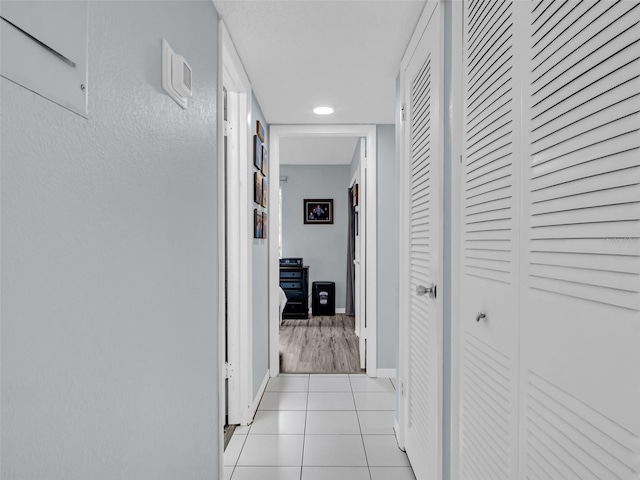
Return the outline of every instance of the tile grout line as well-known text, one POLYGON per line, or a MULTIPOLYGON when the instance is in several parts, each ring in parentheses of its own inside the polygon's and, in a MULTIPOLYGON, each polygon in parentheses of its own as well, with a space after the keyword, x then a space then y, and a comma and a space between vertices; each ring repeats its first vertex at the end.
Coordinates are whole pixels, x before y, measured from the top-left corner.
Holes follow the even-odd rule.
POLYGON ((369 479, 372 480, 372 476, 367 454, 366 447, 363 434, 358 412, 355 396, 355 394, 353 390, 353 386, 351 382, 351 375, 349 375, 349 382, 351 389, 352 396, 357 420, 364 452, 365 456, 365 460, 367 464, 367 468, 369 473, 369 479))
POLYGON ((306 441, 306 433, 308 414, 309 395, 310 391, 310 380, 311 376, 309 374, 307 377, 307 396, 305 410, 305 421, 303 433, 303 440, 302 453, 300 471, 300 480, 302 480, 303 471, 304 463, 304 456, 306 441))

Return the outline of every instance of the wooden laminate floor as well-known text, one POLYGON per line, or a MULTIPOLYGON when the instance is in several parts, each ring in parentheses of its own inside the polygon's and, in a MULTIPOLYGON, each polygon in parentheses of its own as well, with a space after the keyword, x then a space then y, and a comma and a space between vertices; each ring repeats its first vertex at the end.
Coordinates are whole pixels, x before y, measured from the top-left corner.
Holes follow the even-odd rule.
POLYGON ((359 340, 354 331, 355 317, 339 314, 334 316, 311 317, 307 320, 284 320, 280 328, 280 371, 284 373, 361 373, 359 355, 359 340))

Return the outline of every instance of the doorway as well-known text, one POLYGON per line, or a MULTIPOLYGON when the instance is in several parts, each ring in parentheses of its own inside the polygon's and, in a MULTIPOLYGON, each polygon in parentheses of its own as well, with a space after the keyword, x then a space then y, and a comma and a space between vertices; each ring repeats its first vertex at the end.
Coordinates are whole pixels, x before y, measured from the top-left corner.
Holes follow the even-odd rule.
MULTIPOLYGON (((359 211, 359 226, 362 256, 359 260, 362 279, 359 290, 358 322, 362 325, 358 330, 353 322, 350 327, 358 344, 362 345, 366 342, 362 350, 368 376, 376 376, 376 306, 374 294, 367 297, 365 286, 372 292, 376 290, 375 263, 376 244, 375 197, 376 126, 356 125, 293 125, 289 126, 271 126, 270 149, 274 176, 285 177, 280 168, 282 140, 306 137, 318 138, 331 137, 362 139, 362 178, 367 187, 360 184, 360 202, 369 206, 368 214, 359 211)), ((280 344, 280 250, 279 245, 274 242, 270 244, 269 265, 270 307, 269 317, 270 327, 270 376, 277 376, 281 371, 280 344)), ((271 238, 277 238, 281 227, 279 218, 273 218, 269 226, 271 238)), ((339 194, 346 210, 348 188, 350 184, 348 175, 344 187, 339 194)), ((270 201, 278 205, 280 192, 272 189, 270 201)), ((356 358, 356 367, 359 371, 362 365, 361 358, 356 358)), ((345 241, 347 232, 346 211, 342 213, 345 217, 345 241)), ((283 232, 283 243, 286 245, 286 236, 283 232)), ((346 244, 342 256, 346 259, 346 244)), ((298 222, 302 223, 302 212, 298 222)), ((286 246, 282 252, 286 256, 286 246)), ((313 283, 309 283, 310 291, 313 283)), ((296 208, 303 208, 302 204, 296 208)))

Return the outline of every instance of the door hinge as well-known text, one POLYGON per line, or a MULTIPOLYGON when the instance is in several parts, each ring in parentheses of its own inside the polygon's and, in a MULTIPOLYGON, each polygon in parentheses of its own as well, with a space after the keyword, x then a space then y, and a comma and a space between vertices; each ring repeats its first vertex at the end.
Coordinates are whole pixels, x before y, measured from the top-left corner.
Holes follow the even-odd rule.
POLYGON ((401 121, 405 122, 406 108, 406 104, 402 104, 401 107, 401 121))
POLYGON ((230 363, 226 362, 225 361, 224 368, 224 378, 227 379, 231 378, 234 374, 235 373, 233 367, 230 363))
POLYGON ((231 122, 226 120, 224 122, 224 136, 230 136, 233 132, 233 127, 231 122))
POLYGON ((400 383, 400 393, 403 398, 404 396, 404 381, 401 380, 400 383))

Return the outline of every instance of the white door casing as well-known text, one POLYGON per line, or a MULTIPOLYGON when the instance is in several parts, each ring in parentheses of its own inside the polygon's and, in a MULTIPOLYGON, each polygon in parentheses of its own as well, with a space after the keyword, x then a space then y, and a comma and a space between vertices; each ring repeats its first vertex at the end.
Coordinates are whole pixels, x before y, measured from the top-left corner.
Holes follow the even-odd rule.
MULTIPOLYGON (((230 424, 248 424, 254 415, 251 409, 253 403, 252 380, 252 310, 246 300, 251 297, 251 284, 250 280, 252 226, 249 222, 250 201, 249 182, 240 180, 249 178, 249 170, 252 141, 247 120, 251 106, 251 86, 223 22, 219 23, 221 69, 219 89, 226 88, 228 101, 227 112, 231 127, 227 140, 228 167, 220 166, 221 183, 225 177, 226 198, 221 201, 225 208, 222 218, 226 218, 226 237, 235 239, 225 244, 221 256, 226 252, 229 268, 227 272, 227 304, 228 331, 226 331, 230 371, 228 399, 220 398, 223 404, 227 401, 229 406, 228 419, 230 424)), ((225 317, 223 313, 219 320, 221 325, 220 350, 225 351, 225 317)), ((220 158, 224 155, 223 144, 224 128, 221 115, 219 115, 221 126, 219 130, 220 158)), ((220 304, 224 306, 224 272, 221 267, 221 299, 220 304)), ((220 374, 224 380, 224 356, 220 374)), ((225 394, 223 387, 221 395, 225 394)))
POLYGON ((403 219, 402 250, 402 271, 401 304, 406 303, 401 312, 403 353, 400 382, 402 394, 402 438, 399 442, 404 445, 418 480, 442 478, 442 293, 437 290, 442 288, 443 183, 442 80, 443 69, 442 36, 442 8, 438 2, 428 2, 421 21, 403 61, 401 72, 401 84, 404 109, 402 163, 402 211, 408 212, 403 219))
MULTIPOLYGON (((366 322, 367 328, 366 370, 367 376, 377 377, 377 297, 375 293, 377 289, 377 220, 376 216, 377 208, 376 188, 377 134, 375 125, 279 125, 270 127, 269 151, 271 160, 270 173, 273 179, 280 176, 279 154, 281 137, 307 137, 314 136, 337 137, 364 137, 366 144, 366 158, 364 162, 367 168, 366 183, 365 191, 366 199, 362 199, 368 207, 364 229, 366 241, 360 244, 364 251, 361 257, 361 271, 366 288, 361 284, 361 307, 360 322, 366 322)), ((271 378, 280 372, 279 349, 279 313, 278 308, 279 274, 279 252, 277 243, 270 241, 269 248, 269 369, 271 378)), ((280 224, 279 215, 271 215, 268 236, 278 235, 280 224)), ((270 205, 278 205, 278 190, 271 188, 270 205)))

